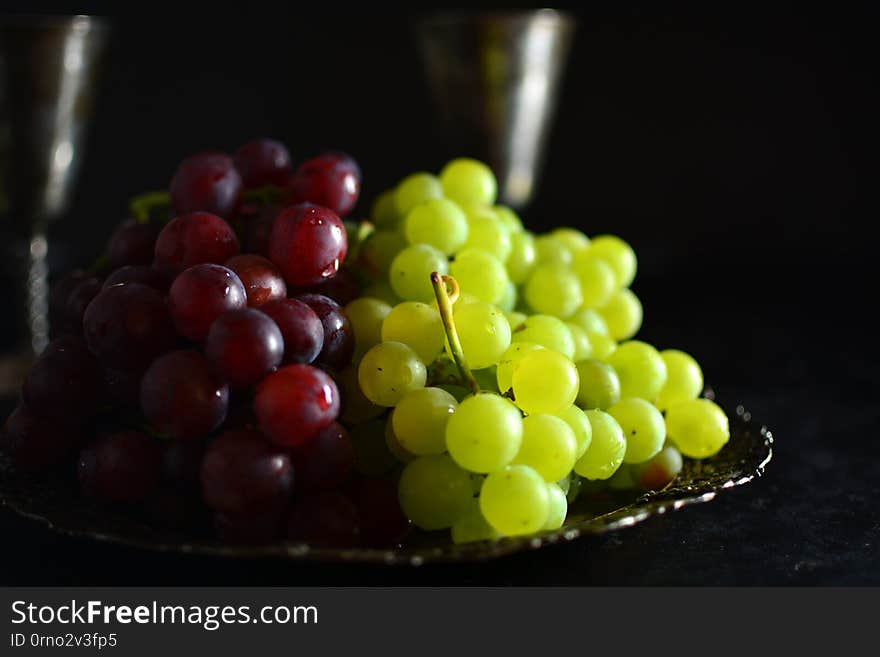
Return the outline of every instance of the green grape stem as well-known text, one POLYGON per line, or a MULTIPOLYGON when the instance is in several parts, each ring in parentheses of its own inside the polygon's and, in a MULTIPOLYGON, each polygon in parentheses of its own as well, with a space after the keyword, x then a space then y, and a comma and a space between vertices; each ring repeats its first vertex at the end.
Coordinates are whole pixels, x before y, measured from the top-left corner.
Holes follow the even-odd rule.
POLYGON ((170 206, 171 202, 170 194, 164 190, 143 193, 133 198, 129 204, 129 210, 133 218, 139 223, 148 223, 150 219, 151 213, 155 208, 166 206, 170 206))
POLYGON ((457 281, 452 276, 442 275, 437 271, 431 273, 431 281, 438 304, 439 311, 453 358, 457 366, 462 379, 473 394, 479 393, 479 386, 470 369, 465 358, 458 334, 454 324, 453 311, 453 304, 459 294, 459 287, 457 281), (448 284, 452 292, 447 289, 448 284))

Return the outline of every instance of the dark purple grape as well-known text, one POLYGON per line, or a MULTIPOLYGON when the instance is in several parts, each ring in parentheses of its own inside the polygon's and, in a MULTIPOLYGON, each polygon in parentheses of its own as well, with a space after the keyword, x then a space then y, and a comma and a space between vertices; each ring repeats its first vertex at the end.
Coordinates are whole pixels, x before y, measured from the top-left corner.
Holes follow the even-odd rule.
POLYGON ((163 446, 162 473, 163 482, 170 488, 180 491, 200 491, 201 466, 207 447, 206 440, 188 440, 186 441, 167 441, 163 446))
POLYGON ((369 546, 386 547, 399 544, 411 529, 411 523, 402 510, 399 503, 396 484, 386 479, 364 479, 353 487, 351 495, 357 510, 362 543, 369 546))
POLYGON ((315 294, 304 294, 296 298, 311 307, 315 312, 322 323, 324 331, 324 337, 322 349, 315 363, 339 372, 350 363, 354 352, 354 334, 350 323, 339 304, 326 296, 315 294))
POLYGON ((81 442, 81 434, 78 428, 40 417, 24 405, 19 405, 8 418, 0 438, 0 450, 6 453, 18 469, 31 472, 43 471, 57 465, 66 459, 81 442))
POLYGON ((273 371, 281 364, 284 353, 284 343, 281 331, 273 320, 267 315, 251 307, 227 312, 216 319, 211 326, 205 342, 205 353, 214 371, 234 387, 244 387, 258 383, 264 376, 273 371))
POLYGON ((208 212, 193 212, 176 217, 166 224, 159 235, 155 245, 154 264, 156 268, 171 271, 176 273, 188 267, 206 263, 222 264, 238 253, 240 249, 238 240, 231 226, 220 217, 208 212))
POLYGON ((285 516, 283 512, 272 511, 265 513, 247 513, 238 515, 220 512, 214 513, 214 528, 219 539, 225 543, 239 545, 257 545, 269 543, 280 537, 283 533, 285 516))
POLYGON ((276 217, 270 235, 269 246, 269 257, 282 273, 288 285, 295 288, 315 285, 335 275, 344 261, 348 247, 346 229, 337 215, 325 207, 305 203, 286 208, 276 217))
POLYGON ((71 292, 67 301, 61 327, 63 332, 75 335, 83 335, 83 322, 86 311, 91 302, 100 292, 102 288, 102 280, 96 277, 89 277, 76 285, 71 292))
POLYGON ((263 138, 249 141, 240 147, 234 156, 234 165, 240 175, 246 189, 258 188, 268 185, 282 186, 287 182, 292 172, 292 167, 290 155, 287 149, 280 141, 263 138))
POLYGON ((181 162, 170 183, 170 194, 174 211, 179 214, 201 211, 209 212, 224 218, 232 217, 239 203, 243 187, 241 178, 234 166, 233 159, 224 153, 206 152, 187 157, 181 162))
POLYGON ((144 500, 158 485, 161 473, 161 445, 157 440, 143 433, 134 431, 124 431, 99 438, 82 449, 78 462, 78 474, 80 482, 86 494, 105 502, 135 502, 144 500))
POLYGON ((272 227, 276 218, 286 206, 279 204, 269 204, 262 208, 257 215, 249 218, 244 231, 245 235, 244 239, 247 252, 257 254, 269 258, 269 244, 272 227))
POLYGON ((350 269, 343 268, 338 271, 336 275, 318 284, 296 292, 296 295, 309 294, 318 294, 328 297, 343 307, 360 296, 360 287, 354 273, 350 269))
POLYGON ((302 164, 290 180, 289 186, 293 199, 297 202, 310 202, 329 208, 339 216, 344 217, 354 208, 359 196, 361 184, 361 171, 356 162, 347 154, 336 152, 329 152, 318 156, 302 164))
POLYGON ((153 288, 162 293, 167 293, 173 278, 168 272, 158 270, 150 266, 140 265, 130 265, 121 267, 110 274, 104 282, 103 287, 106 288, 116 285, 123 285, 133 283, 139 283, 153 288))
POLYGON ((176 337, 170 315, 164 299, 156 289, 137 283, 107 287, 97 295, 87 309, 83 323, 86 342, 91 350, 106 367, 126 371, 141 371, 158 356, 175 347, 176 337))
POLYGON ((193 351, 174 351, 158 358, 147 370, 141 382, 141 407, 145 416, 161 433, 175 439, 197 439, 206 437, 220 426, 226 417, 229 401, 229 391, 227 385, 212 372, 207 360, 201 353, 193 351))
POLYGON ((324 327, 316 312, 303 302, 293 299, 271 301, 261 306, 259 310, 273 319, 281 331, 284 342, 284 363, 310 364, 317 358, 323 346, 324 338, 324 327))
POLYGON ((257 308, 270 301, 287 298, 287 287, 279 271, 270 260, 261 256, 252 254, 243 254, 233 257, 224 264, 236 273, 244 286, 247 294, 247 305, 253 308, 257 308))
POLYGON ((131 265, 148 265, 153 262, 155 245, 160 231, 158 226, 148 223, 140 223, 132 219, 127 219, 116 228, 107 245, 106 254, 109 266, 113 269, 131 265))
POLYGON ((342 485, 352 473, 354 465, 354 452, 351 440, 345 428, 336 421, 319 431, 310 441, 293 450, 292 454, 294 466, 297 475, 296 488, 298 493, 323 490, 332 490, 342 485))
POLYGON ((213 264, 202 264, 191 267, 180 274, 174 281, 169 292, 168 305, 177 333, 194 341, 201 341, 205 339, 212 324, 219 316, 228 311, 245 308, 247 301, 246 292, 238 276, 231 270, 224 266, 213 264))
POLYGON ((51 291, 49 301, 50 325, 54 336, 70 331, 67 309, 67 303, 73 289, 81 282, 91 277, 87 272, 77 269, 66 274, 57 280, 51 291))
POLYGON ((129 410, 140 410, 140 387, 142 372, 106 369, 104 373, 105 386, 109 400, 114 405, 129 410))
POLYGON ((287 538, 320 547, 350 547, 358 544, 358 519, 355 507, 346 497, 334 490, 307 496, 296 501, 290 510, 287 520, 287 538))

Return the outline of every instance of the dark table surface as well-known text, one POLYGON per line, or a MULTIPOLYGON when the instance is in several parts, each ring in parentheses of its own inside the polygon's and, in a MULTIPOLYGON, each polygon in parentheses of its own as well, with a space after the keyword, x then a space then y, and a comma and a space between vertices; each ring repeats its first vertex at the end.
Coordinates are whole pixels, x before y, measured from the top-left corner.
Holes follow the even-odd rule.
MULTIPOLYGON (((31 522, 0 510, 0 584, 270 584, 274 585, 375 584, 880 584, 880 453, 875 306, 876 254, 868 231, 876 219, 876 176, 865 165, 873 148, 878 90, 867 31, 874 18, 854 15, 670 15, 640 11, 621 13, 583 13, 543 184, 525 220, 535 230, 568 223, 593 233, 615 231, 630 239, 641 259, 634 289, 645 302, 646 317, 641 336, 661 347, 681 347, 696 356, 728 412, 740 403, 773 431, 777 443, 765 476, 706 503, 654 518, 629 529, 477 565, 395 568, 290 563, 278 560, 242 561, 157 554, 60 537, 31 522)), ((419 75, 401 16, 369 26, 317 18, 296 31, 282 21, 214 27, 218 43, 238 45, 204 55, 204 43, 186 38, 192 24, 162 25, 174 53, 155 48, 155 25, 122 21, 119 27, 72 216, 53 229, 59 268, 93 257, 132 193, 164 182, 176 159, 197 148, 229 148, 253 134, 272 134, 287 140, 301 156, 328 144, 350 150, 362 161, 372 195, 407 171, 441 164, 442 149, 422 124, 431 109, 422 90, 401 101, 401 78, 419 75), (337 72, 346 71, 356 51, 377 74, 349 81, 351 96, 333 103, 337 72), (311 92, 278 82, 278 68, 291 61, 311 92), (333 38, 320 69, 306 54, 333 38), (222 111, 212 111, 222 90, 222 111)))

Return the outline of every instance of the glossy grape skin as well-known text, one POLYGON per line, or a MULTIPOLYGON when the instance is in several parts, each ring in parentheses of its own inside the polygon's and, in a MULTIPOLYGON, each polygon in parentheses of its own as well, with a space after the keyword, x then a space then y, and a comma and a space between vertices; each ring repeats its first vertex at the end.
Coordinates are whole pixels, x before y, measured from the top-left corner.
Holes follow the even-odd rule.
POLYGON ((54 336, 70 332, 67 309, 67 302, 73 289, 81 282, 91 276, 83 270, 73 270, 60 277, 52 286, 49 298, 49 309, 50 327, 54 336))
POLYGON ((454 523, 451 529, 451 537, 454 544, 460 544, 486 540, 493 540, 501 537, 502 535, 489 525, 485 519, 480 508, 478 499, 473 499, 469 506, 467 511, 454 523))
POLYGON ((294 299, 283 299, 268 302, 260 307, 260 311, 273 319, 283 335, 284 350, 283 363, 291 363, 310 364, 317 358, 321 351, 324 343, 324 327, 318 316, 312 308, 301 301, 294 299))
POLYGON ((162 295, 154 289, 138 283, 108 287, 97 295, 86 311, 83 323, 85 342, 105 367, 129 371, 141 371, 157 357, 173 348, 176 340, 172 319, 162 295))
POLYGON ((633 282, 637 268, 637 259, 635 253, 629 244, 618 237, 611 235, 601 235, 593 238, 589 247, 589 255, 605 259, 615 272, 617 285, 621 288, 626 288, 633 282))
POLYGON ((105 390, 103 375, 100 366, 81 338, 70 336, 64 336, 51 342, 28 372, 22 388, 22 397, 27 405, 45 417, 52 418, 63 424, 76 424, 95 415, 102 401, 105 390))
POLYGON ((579 326, 588 334, 599 334, 608 335, 608 326, 604 319, 597 310, 590 308, 580 308, 572 317, 570 321, 579 326))
POLYGON ((577 458, 578 445, 572 428, 562 419, 552 415, 538 414, 526 416, 523 420, 523 436, 520 449, 511 463, 527 465, 533 469, 549 483, 560 480, 570 473, 577 458))
POLYGON ((156 241, 154 255, 154 266, 159 269, 177 272, 192 266, 207 263, 222 264, 239 253, 240 247, 235 233, 228 223, 218 216, 207 212, 194 212, 177 216, 164 226, 156 241))
POLYGON ((534 268, 537 260, 534 234, 524 231, 511 234, 511 250, 505 263, 509 279, 516 284, 521 284, 526 281, 534 268))
POLYGON ((169 290, 173 277, 166 272, 144 265, 129 265, 118 268, 109 275, 104 282, 103 287, 105 289, 117 285, 124 285, 132 283, 137 283, 145 285, 154 289, 164 294, 169 290))
POLYGON ((654 403, 662 411, 677 402, 694 399, 699 396, 703 388, 703 375, 699 364, 688 354, 678 350, 670 349, 659 352, 667 368, 667 380, 654 403))
POLYGON ((627 287, 612 294, 607 303, 599 311, 606 323, 610 337, 618 341, 628 340, 636 334, 641 326, 643 318, 643 307, 637 296, 627 287))
POLYGON ((580 283, 577 276, 566 266, 559 263, 548 263, 540 265, 533 270, 525 287, 525 298, 530 307, 534 309, 537 313, 556 316, 562 319, 567 319, 582 305, 583 301, 580 283))
POLYGON ((141 381, 141 408, 148 420, 163 434, 175 439, 196 439, 205 437, 218 428, 226 418, 229 400, 229 387, 212 372, 208 361, 201 353, 193 351, 174 351, 160 357, 148 368, 141 381))
POLYGON ((328 297, 340 305, 344 306, 362 296, 357 276, 349 269, 343 267, 331 278, 326 279, 315 285, 296 291, 296 295, 307 294, 317 294, 328 297))
POLYGON ((374 547, 387 547, 399 545, 413 526, 401 508, 396 487, 393 482, 381 479, 366 479, 357 483, 349 493, 357 508, 361 541, 363 545, 374 547))
POLYGON ((318 317, 323 327, 323 344, 315 363, 335 371, 339 371, 343 369, 351 362, 355 349, 354 336, 351 324, 340 305, 331 299, 322 295, 309 293, 300 295, 296 298, 310 307, 318 317))
POLYGON ((351 324, 355 339, 355 350, 354 361, 358 362, 363 355, 374 345, 382 341, 381 332, 384 318, 391 312, 391 306, 383 301, 369 297, 361 297, 346 305, 344 311, 351 324))
POLYGON ((102 290, 102 282, 100 278, 90 277, 76 284, 72 289, 65 305, 64 318, 62 324, 62 331, 76 335, 82 335, 84 317, 89 306, 102 290))
POLYGON ((399 223, 403 217, 398 214, 394 198, 395 189, 391 188, 384 191, 375 198, 370 209, 369 217, 373 224, 381 229, 396 229, 399 223))
POLYGON ((575 402, 579 385, 579 377, 575 365, 561 353, 548 349, 540 349, 525 354, 512 374, 512 387, 515 404, 527 414, 547 413, 552 414, 564 411, 575 402))
POLYGON ((415 206, 405 217, 405 233, 409 244, 427 243, 447 255, 452 255, 464 245, 468 238, 468 221, 464 212, 454 203, 447 199, 440 198, 428 200, 415 206))
POLYGON ((568 511, 567 491, 563 491, 555 482, 548 484, 548 497, 549 507, 548 516, 542 529, 545 530, 555 530, 561 528, 564 523, 568 511))
POLYGON ((308 365, 295 364, 285 366, 264 378, 257 388, 253 404, 254 411, 260 427, 273 442, 288 447, 297 447, 306 444, 321 430, 331 424, 339 416, 340 402, 338 389, 332 378, 323 371, 308 365))
POLYGON ((106 248, 106 256, 109 267, 115 269, 125 266, 136 265, 149 265, 153 262, 155 245, 160 231, 159 226, 146 222, 142 223, 130 218, 126 220, 116 228, 111 237, 106 248))
POLYGON ((555 415, 565 421, 573 430, 577 445, 576 456, 579 459, 586 451, 589 447, 592 441, 592 427, 584 411, 575 405, 571 405, 565 410, 555 415))
POLYGON ((398 216, 406 217, 411 210, 420 204, 429 200, 443 198, 442 186, 438 178, 429 173, 423 172, 417 172, 409 175, 398 184, 394 192, 394 203, 398 216))
POLYGON ((663 488, 672 481, 680 472, 683 466, 682 455, 677 448, 669 444, 648 461, 634 466, 632 475, 636 483, 641 487, 648 490, 658 490, 663 488))
POLYGON ((392 412, 391 419, 394 436, 401 447, 409 453, 417 456, 443 453, 446 449, 446 427, 450 418, 458 404, 452 395, 444 390, 434 387, 415 389, 404 395, 392 412))
POLYGON ((431 280, 432 271, 445 275, 449 270, 449 263, 444 253, 428 244, 417 244, 406 247, 396 255, 391 264, 389 274, 389 279, 394 292, 403 299, 413 301, 429 302, 435 298, 431 280))
POLYGON ((575 344, 571 331, 563 321, 553 316, 537 314, 528 316, 521 326, 512 332, 512 342, 530 342, 558 352, 569 358, 573 358, 575 353, 575 344))
POLYGON ((445 195, 459 203, 478 203, 488 205, 494 204, 497 193, 497 182, 491 169, 485 164, 477 160, 469 158, 457 158, 446 164, 440 173, 439 177, 445 195))
POLYGON ((454 319, 463 352, 470 367, 479 370, 497 363, 511 343, 511 332, 509 324, 502 311, 491 304, 476 302, 474 303, 457 303, 454 308, 454 319))
POLYGON ((546 483, 536 471, 526 465, 511 465, 503 469, 490 473, 483 484, 479 500, 481 511, 490 525, 502 534, 510 536, 531 534, 542 529, 548 517, 550 506, 550 501, 546 483))
POLYGON ((213 152, 206 152, 187 157, 179 165, 171 181, 169 189, 174 210, 178 214, 182 214, 200 211, 209 212, 223 218, 231 217, 239 204, 243 187, 241 178, 234 166, 233 159, 226 154, 213 152))
POLYGON ((617 349, 608 357, 608 363, 613 367, 619 378, 622 398, 637 397, 652 402, 656 399, 666 382, 667 374, 665 362, 655 348, 647 343, 635 340, 630 340, 619 345, 617 349))
POLYGON ((159 484, 162 465, 162 449, 159 441, 143 433, 134 431, 125 431, 101 437, 85 446, 80 453, 77 465, 78 478, 83 489, 86 494, 103 502, 136 502, 144 500, 159 484))
POLYGON ((575 347, 574 355, 571 360, 576 363, 591 357, 593 350, 592 343, 588 334, 579 325, 572 322, 566 322, 566 326, 570 329, 573 339, 575 347))
POLYGON ((612 366, 597 359, 587 359, 576 363, 580 380, 577 401, 578 405, 586 410, 595 409, 606 409, 620 400, 621 396, 620 380, 612 366))
POLYGON ((473 497, 470 478, 467 472, 459 467, 448 455, 421 456, 405 466, 398 483, 398 497, 401 507, 408 518, 417 526, 425 530, 433 530, 449 528, 466 512, 473 497))
POLYGON ((288 186, 295 202, 309 202, 328 208, 341 217, 348 215, 355 206, 360 193, 362 176, 360 169, 354 159, 344 153, 336 152, 328 152, 304 162, 289 181, 288 186))
POLYGON ((408 245, 405 237, 399 231, 385 230, 377 230, 367 238, 361 247, 357 259, 359 267, 368 274, 374 277, 378 277, 388 273, 395 258, 408 245))
POLYGON ((386 341, 402 342, 412 348, 426 365, 430 365, 443 350, 446 338, 444 328, 438 310, 427 304, 420 302, 403 302, 394 306, 383 321, 381 329, 381 340, 386 341))
POLYGON ((572 269, 580 281, 583 304, 584 308, 599 308, 607 304, 612 295, 616 290, 617 281, 615 272, 605 260, 591 255, 589 250, 575 258, 572 269))
POLYGON ((338 489, 349 477, 354 469, 354 449, 350 438, 345 428, 337 422, 333 422, 319 431, 306 443, 293 449, 292 458, 296 475, 295 489, 298 494, 313 491, 338 489))
POLYGON ((494 209, 488 206, 471 204, 464 207, 467 214, 468 230, 464 248, 476 248, 490 253, 504 263, 511 254, 512 246, 510 231, 506 225, 500 220, 494 209))
POLYGON ((426 381, 427 374, 425 366, 412 349, 403 343, 395 342, 383 342, 369 349, 358 366, 358 381, 365 396, 372 402, 381 406, 395 406, 407 392, 423 387, 426 381))
POLYGON ((351 547, 357 544, 359 540, 358 514, 355 505, 342 493, 335 491, 324 491, 298 498, 290 509, 286 522, 286 535, 288 539, 302 542, 311 546, 330 548, 340 548, 351 547))
POLYGON ((593 480, 605 480, 611 477, 620 467, 623 462, 627 446, 626 438, 620 426, 612 416, 602 410, 589 410, 584 411, 590 423, 592 430, 592 441, 588 448, 575 464, 574 471, 580 476, 593 480))
POLYGON ((498 360, 496 371, 496 382, 499 391, 503 393, 511 389, 513 372, 516 368, 523 357, 529 352, 544 348, 543 346, 528 342, 512 342, 498 360))
POLYGON ((715 455, 730 439, 729 421, 724 411, 713 402, 707 399, 694 399, 673 404, 666 410, 666 425, 669 438, 678 448, 683 455, 698 459, 706 458, 715 455))
POLYGON ((269 244, 269 257, 281 272, 288 286, 297 288, 315 285, 336 274, 345 258, 348 246, 346 232, 340 218, 330 210, 320 206, 305 203, 286 208, 277 216, 271 230, 269 244))
POLYGON ((204 500, 211 509, 236 516, 269 514, 286 509, 294 489, 294 468, 289 455, 281 448, 273 444, 258 432, 247 430, 226 431, 210 444, 205 454, 201 468, 201 487, 204 500))
POLYGON ((235 272, 244 286, 247 297, 247 306, 254 308, 258 308, 269 301, 287 298, 287 286, 279 271, 271 261, 259 255, 249 254, 241 254, 226 261, 225 266, 235 272))
POLYGON ((252 308, 245 308, 224 313, 213 322, 205 341, 205 352, 214 372, 234 387, 244 387, 258 383, 264 376, 273 371, 281 364, 284 353, 284 341, 280 330, 275 322, 267 315, 252 308))
POLYGON ((559 227, 551 231, 552 237, 564 244, 576 260, 578 255, 586 253, 589 248, 591 243, 589 238, 581 231, 577 229, 569 227, 559 227))
POLYGON ((7 419, 0 436, 0 450, 7 454, 17 469, 29 472, 40 472, 51 468, 64 461, 79 444, 82 438, 78 428, 40 417, 35 412, 23 405, 19 405, 7 419))
POLYGON ((666 436, 666 428, 663 416, 650 402, 636 398, 627 398, 621 400, 609 408, 607 412, 617 420, 627 439, 627 447, 624 462, 630 464, 642 463, 652 458, 662 449, 666 436))
POLYGON ((269 185, 282 186, 287 182, 292 172, 292 166, 290 154, 285 145, 275 139, 259 138, 248 141, 235 152, 233 159, 235 168, 240 175, 244 189, 253 189, 269 185))
POLYGON ((511 462, 520 449, 523 434, 522 419, 520 412, 510 401, 498 395, 486 393, 465 399, 458 406, 446 426, 446 445, 450 455, 460 466, 471 472, 480 473, 488 473, 498 470, 511 462))
POLYGON ((174 281, 169 291, 168 306, 175 328, 179 334, 193 341, 201 341, 205 339, 212 324, 219 316, 228 311, 244 308, 248 302, 244 286, 236 274, 229 268, 214 264, 202 264, 191 267, 180 274, 174 281))
POLYGON ((454 260, 449 266, 449 270, 452 276, 456 278, 463 292, 475 296, 485 303, 498 304, 503 298, 507 290, 508 277, 502 261, 490 253, 479 249, 469 248, 459 252, 454 260))

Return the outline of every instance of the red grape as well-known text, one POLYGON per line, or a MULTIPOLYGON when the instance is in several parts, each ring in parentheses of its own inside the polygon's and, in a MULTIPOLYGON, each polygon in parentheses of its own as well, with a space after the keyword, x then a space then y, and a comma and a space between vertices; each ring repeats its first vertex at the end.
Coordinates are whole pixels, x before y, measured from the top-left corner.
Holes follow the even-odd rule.
POLYGON ((285 209, 276 217, 271 230, 269 244, 269 257, 281 272, 290 287, 305 287, 317 284, 335 275, 344 260, 347 249, 347 235, 342 222, 336 214, 326 208, 310 204, 300 204, 285 209))
POLYGON ((206 152, 187 157, 179 165, 170 183, 170 194, 174 211, 179 214, 201 211, 209 212, 225 218, 232 216, 240 201, 242 190, 242 180, 234 166, 233 159, 226 154, 213 152, 206 152))
POLYGON ((77 466, 80 483, 87 494, 104 502, 134 502, 143 500, 158 486, 161 470, 161 446, 159 441, 143 433, 134 431, 124 431, 101 437, 84 447, 80 454, 77 466))
POLYGON ((206 212, 193 212, 178 216, 166 224, 159 235, 155 245, 154 264, 157 268, 176 272, 191 266, 206 263, 222 264, 240 251, 238 240, 231 226, 219 216, 206 212))
POLYGON ((278 204, 269 204, 262 208, 259 213, 255 216, 248 218, 245 229, 245 243, 247 252, 257 254, 268 257, 269 253, 269 243, 271 231, 275 220, 285 206, 278 204))
POLYGON ((296 492, 304 492, 335 489, 345 482, 351 474, 354 464, 354 453, 352 444, 345 427, 334 421, 315 435, 310 441, 294 449, 292 454, 296 475, 296 492))
POLYGON ((358 520, 355 507, 347 498, 338 492, 331 491, 311 495, 297 500, 289 512, 287 523, 287 538, 304 542, 310 545, 322 547, 348 547, 358 544, 358 520))
POLYGON ((357 509, 362 542, 367 545, 384 547, 399 544, 411 528, 411 523, 401 509, 398 499, 397 487, 393 482, 383 479, 366 479, 361 481, 353 488, 352 497, 357 509))
POLYGON ((173 351, 157 359, 144 374, 141 383, 141 405, 144 415, 160 432, 174 439, 196 439, 205 437, 218 428, 226 417, 229 400, 229 389, 211 370, 207 360, 201 353, 193 351, 173 351))
POLYGON ((234 156, 234 164, 240 175, 246 189, 256 188, 268 185, 282 186, 287 182, 292 172, 292 167, 290 155, 286 147, 282 143, 275 140, 262 138, 252 140, 239 147, 234 156))
POLYGON ((296 298, 308 305, 318 316, 323 326, 324 334, 322 350, 315 362, 336 371, 340 371, 350 363, 354 352, 354 334, 350 323, 339 304, 327 297, 317 294, 303 294, 296 298))
POLYGON ((161 294, 154 289, 138 283, 123 284, 104 289, 94 299, 86 311, 83 323, 86 342, 91 350, 106 367, 127 371, 142 370, 157 356, 173 348, 176 339, 170 315, 164 299, 161 294))
POLYGON ((269 316, 252 308, 228 311, 216 319, 211 326, 205 344, 205 352, 215 372, 235 387, 244 387, 258 383, 268 373, 275 370, 281 363, 284 352, 284 344, 281 331, 269 316))
POLYGON ((258 386, 254 400, 254 411, 261 428, 275 443, 292 447, 304 445, 320 431, 334 421, 338 417, 340 401, 337 386, 330 376, 319 369, 307 365, 295 364, 286 366, 267 376, 258 386))
POLYGON ((64 461, 81 441, 81 435, 78 429, 69 425, 63 425, 52 420, 40 417, 24 405, 19 405, 8 418, 0 438, 0 449, 8 455, 16 467, 24 471, 36 472, 48 469, 64 461))
POLYGON ((64 316, 62 320, 62 331, 75 335, 83 335, 83 319, 89 305, 102 289, 102 281, 96 277, 90 277, 83 280, 74 286, 66 302, 64 316))
POLYGON ((320 353, 324 343, 324 327, 317 314, 306 304, 295 299, 285 299, 267 302, 258 309, 273 319, 281 331, 284 343, 284 362, 306 364, 312 363, 320 353))
POLYGON ((66 274, 57 280, 52 288, 49 299, 50 326, 54 334, 58 335, 65 332, 70 332, 67 310, 67 303, 73 289, 81 282, 91 277, 87 272, 77 269, 66 274))
POLYGON ((350 270, 342 267, 335 276, 325 280, 318 284, 297 292, 298 295, 307 293, 318 294, 325 296, 335 301, 343 307, 355 299, 360 295, 360 287, 354 273, 350 270))
POLYGON ((278 299, 284 299, 287 295, 286 285, 280 273, 273 263, 260 255, 249 254, 235 256, 224 264, 236 273, 244 285, 247 295, 247 305, 256 308, 271 300, 278 299))
POLYGON ((204 340, 214 320, 227 311, 244 308, 247 300, 245 288, 236 274, 228 268, 221 265, 211 264, 202 264, 191 267, 180 274, 174 281, 169 292, 168 305, 174 324, 179 334, 194 341, 204 340))
POLYGON ((347 215, 354 207, 358 199, 361 185, 361 172, 356 162, 349 156, 343 153, 330 152, 318 156, 302 164, 290 180, 289 185, 293 198, 298 202, 306 201, 329 208, 341 217, 347 215))
POLYGON ((132 283, 139 283, 153 288, 162 293, 167 293, 173 278, 165 272, 156 269, 150 266, 140 265, 129 265, 123 266, 111 273, 104 282, 103 287, 106 288, 116 285, 122 285, 132 283))
POLYGON ((155 244, 160 231, 158 226, 148 223, 140 223, 132 219, 128 219, 119 225, 112 235, 107 245, 106 254, 109 266, 114 269, 129 265, 148 265, 152 263, 154 255, 155 244))

